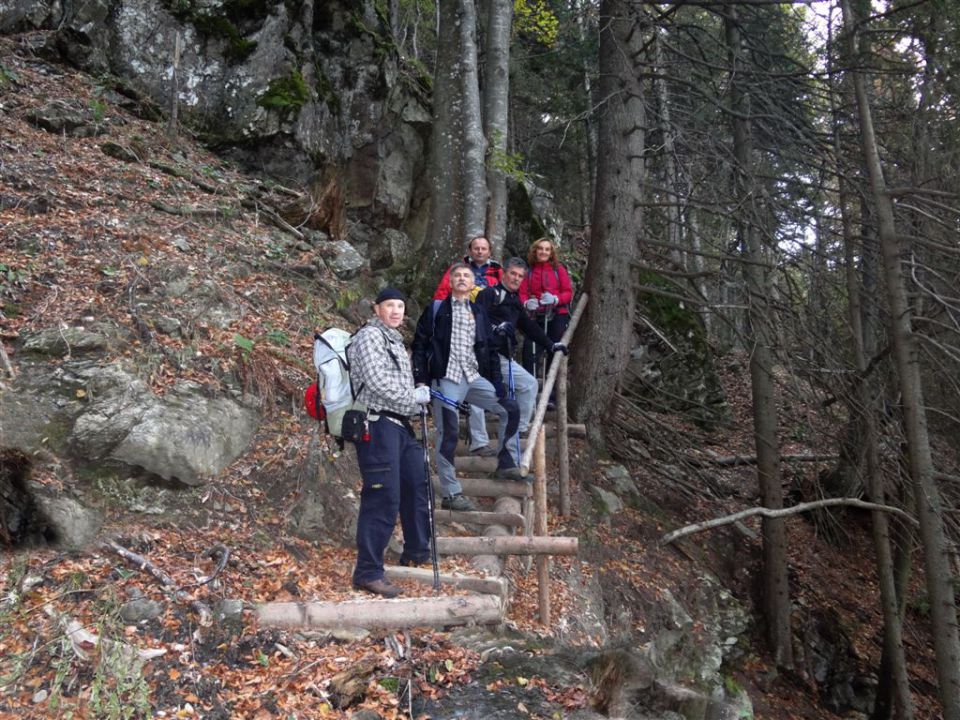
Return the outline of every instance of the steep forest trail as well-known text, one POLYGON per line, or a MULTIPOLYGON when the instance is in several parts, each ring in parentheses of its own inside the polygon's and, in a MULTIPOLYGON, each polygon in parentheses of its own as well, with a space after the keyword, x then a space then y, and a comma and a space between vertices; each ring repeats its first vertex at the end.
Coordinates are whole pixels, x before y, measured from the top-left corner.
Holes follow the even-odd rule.
MULTIPOLYGON (((418 698, 438 701, 476 683, 485 651, 465 643, 459 633, 430 630, 372 634, 361 630, 290 632, 258 627, 227 601, 359 600, 350 586, 349 516, 332 514, 321 527, 329 534, 305 540, 289 532, 291 509, 307 494, 323 449, 298 395, 310 377, 310 345, 314 328, 340 323, 359 290, 316 268, 317 248, 293 241, 269 219, 242 204, 252 188, 282 196, 182 135, 170 140, 162 123, 137 118, 138 103, 115 91, 111 83, 41 58, 31 36, 0 37, 0 337, 15 375, 23 358, 17 351, 19 339, 44 327, 104 321, 133 330, 130 349, 159 395, 186 379, 217 390, 227 374, 240 373, 263 400, 265 419, 250 449, 215 482, 196 487, 121 485, 70 475, 55 457, 35 456, 32 480, 53 488, 83 487, 106 516, 102 533, 165 572, 188 597, 182 602, 155 577, 100 544, 80 549, 39 548, 0 555, 0 717, 105 717, 109 701, 178 718, 336 718, 368 709, 384 717, 405 717, 410 685, 418 698), (197 326, 190 341, 142 325, 137 304, 151 287, 191 273, 203 273, 244 310, 231 327, 197 326), (334 691, 331 680, 360 665, 370 671, 357 694, 334 691), (45 106, 81 121, 52 132, 31 119, 45 106), (73 644, 62 626, 71 622, 115 643, 96 653, 85 635, 73 644), (237 622, 202 628, 190 602, 199 601, 237 622), (150 653, 137 676, 118 671, 117 661, 131 665, 130 647, 150 653), (135 598, 157 615, 133 621, 118 609, 135 598), (106 153, 106 140, 133 152, 125 160, 106 153), (258 340, 254 352, 244 355, 236 337, 258 340), (218 573, 217 547, 231 550, 218 573)), ((608 486, 603 473, 617 464, 574 436, 570 444, 571 515, 549 517, 549 534, 580 538, 580 555, 554 557, 550 567, 552 623, 539 625, 536 575, 511 562, 503 573, 510 587, 507 642, 588 651, 613 640, 642 646, 658 628, 644 610, 684 596, 706 569, 749 606, 759 562, 758 521, 697 535, 663 548, 662 535, 688 522, 724 515, 756 504, 757 484, 749 467, 710 468, 700 477, 681 477, 656 444, 615 440, 611 449, 626 466, 640 493, 635 504, 605 515, 587 486, 608 486), (583 595, 599 587, 610 628, 616 619, 616 637, 584 615, 583 595)), ((849 635, 859 674, 878 666, 881 634, 868 525, 863 515, 848 513, 832 523, 837 536, 826 540, 822 526, 799 516, 790 523, 790 560, 799 636, 826 620, 849 635)), ((821 705, 821 681, 811 667, 791 676, 774 670, 754 626, 728 675, 730 684, 748 690, 757 718, 836 718, 821 705)), ((657 417, 675 452, 751 455, 750 402, 742 358, 732 357, 719 371, 733 413, 728 426, 707 432, 667 413, 657 417)), ((482 686, 490 694, 524 698, 516 716, 547 717, 587 708, 595 689, 588 678, 561 686, 536 675, 506 673, 482 686)), ((935 717, 935 679, 919 581, 912 584, 906 632, 919 717, 935 717)), ((787 406, 784 447, 799 454, 833 447, 832 428, 817 424, 813 397, 787 406)), ((786 481, 800 492, 814 484, 822 464, 792 465, 786 481)), ((443 557, 443 573, 471 573, 461 558, 443 557)), ((429 586, 401 580, 408 597, 432 596, 429 586)), ((1 368, 3 391, 15 381, 1 368)), ((446 596, 466 595, 466 590, 444 587, 446 596)))

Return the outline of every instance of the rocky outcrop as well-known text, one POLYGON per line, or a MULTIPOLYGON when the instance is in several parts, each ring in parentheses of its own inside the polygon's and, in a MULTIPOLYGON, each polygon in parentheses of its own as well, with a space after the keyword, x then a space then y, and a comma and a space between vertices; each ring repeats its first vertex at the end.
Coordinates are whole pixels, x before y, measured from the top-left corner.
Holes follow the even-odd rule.
POLYGON ((85 2, 32 0, 2 0, 0 31, 10 32, 42 28, 55 29, 47 48, 87 72, 119 76, 129 91, 149 98, 155 105, 169 110, 176 93, 179 119, 237 161, 306 189, 326 178, 341 177, 338 196, 354 217, 381 227, 424 226, 410 216, 421 208, 424 198, 415 196, 424 167, 431 116, 427 86, 413 66, 403 63, 372 0, 361 2, 328 2, 244 3, 228 0, 170 2, 150 0, 90 0, 85 2), (177 46, 180 50, 174 85, 173 59, 177 46))

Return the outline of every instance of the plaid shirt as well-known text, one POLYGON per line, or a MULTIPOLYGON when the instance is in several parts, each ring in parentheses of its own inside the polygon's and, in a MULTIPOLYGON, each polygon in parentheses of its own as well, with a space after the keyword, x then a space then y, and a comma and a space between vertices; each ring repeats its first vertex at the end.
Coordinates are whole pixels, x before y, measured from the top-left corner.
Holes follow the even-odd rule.
POLYGON ((385 325, 380 319, 375 317, 357 332, 347 350, 347 355, 350 366, 350 375, 353 386, 358 391, 357 400, 372 410, 384 410, 408 416, 417 414, 419 407, 413 400, 414 385, 410 361, 399 332, 385 325))
POLYGON ((474 348, 476 326, 469 299, 459 300, 451 297, 452 317, 452 326, 449 358, 445 377, 454 382, 460 382, 463 378, 469 383, 474 381, 479 375, 478 363, 474 348))

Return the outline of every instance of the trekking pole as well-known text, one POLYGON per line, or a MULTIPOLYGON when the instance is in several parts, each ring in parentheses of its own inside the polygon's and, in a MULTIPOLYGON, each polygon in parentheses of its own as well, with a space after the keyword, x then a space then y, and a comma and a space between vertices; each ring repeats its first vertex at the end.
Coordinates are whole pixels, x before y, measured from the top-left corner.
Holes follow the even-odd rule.
MULTIPOLYGON (((513 338, 508 336, 506 339, 508 351, 507 359, 508 363, 508 395, 511 400, 516 400, 515 384, 512 366, 513 362, 513 338)), ((522 456, 520 442, 519 429, 516 435, 516 448, 518 461, 522 456)))
POLYGON ((430 475, 429 456, 427 436, 427 406, 422 404, 420 413, 421 417, 422 441, 424 464, 425 479, 427 486, 427 496, 429 520, 430 542, 431 557, 433 572, 433 587, 435 595, 440 593, 439 569, 436 540, 435 505, 435 494, 430 475))
POLYGON ((458 402, 447 396, 437 390, 431 389, 431 396, 439 400, 453 409, 459 412, 469 412, 470 408, 469 404, 465 402, 458 402))

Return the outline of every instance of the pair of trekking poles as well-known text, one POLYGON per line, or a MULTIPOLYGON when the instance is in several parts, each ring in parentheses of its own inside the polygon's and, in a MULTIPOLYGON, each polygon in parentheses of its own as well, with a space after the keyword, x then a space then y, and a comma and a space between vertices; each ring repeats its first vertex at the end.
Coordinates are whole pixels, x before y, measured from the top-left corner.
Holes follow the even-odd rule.
MULTIPOLYGON (((433 589, 435 594, 440 592, 439 565, 436 541, 435 502, 435 493, 431 479, 429 457, 427 429, 427 405, 423 404, 420 411, 421 429, 425 479, 427 486, 427 493, 431 558, 433 573, 433 589)), ((470 407, 464 403, 459 403, 436 390, 431 389, 431 396, 450 406, 456 411, 460 411, 470 407)))
MULTIPOLYGON (((421 442, 423 450, 424 470, 427 489, 431 559, 433 571, 433 588, 435 593, 439 593, 440 588, 438 555, 436 546, 435 495, 430 473, 429 454, 427 434, 427 405, 423 404, 420 411, 421 427, 421 442)), ((431 396, 439 400, 458 412, 469 410, 469 404, 455 401, 437 390, 431 389, 431 396)), ((509 398, 515 401, 515 387, 512 368, 512 359, 508 357, 508 388, 509 398)), ((520 455, 520 444, 519 433, 516 433, 517 454, 520 455)), ((508 339, 508 348, 512 356, 512 342, 508 339)))

